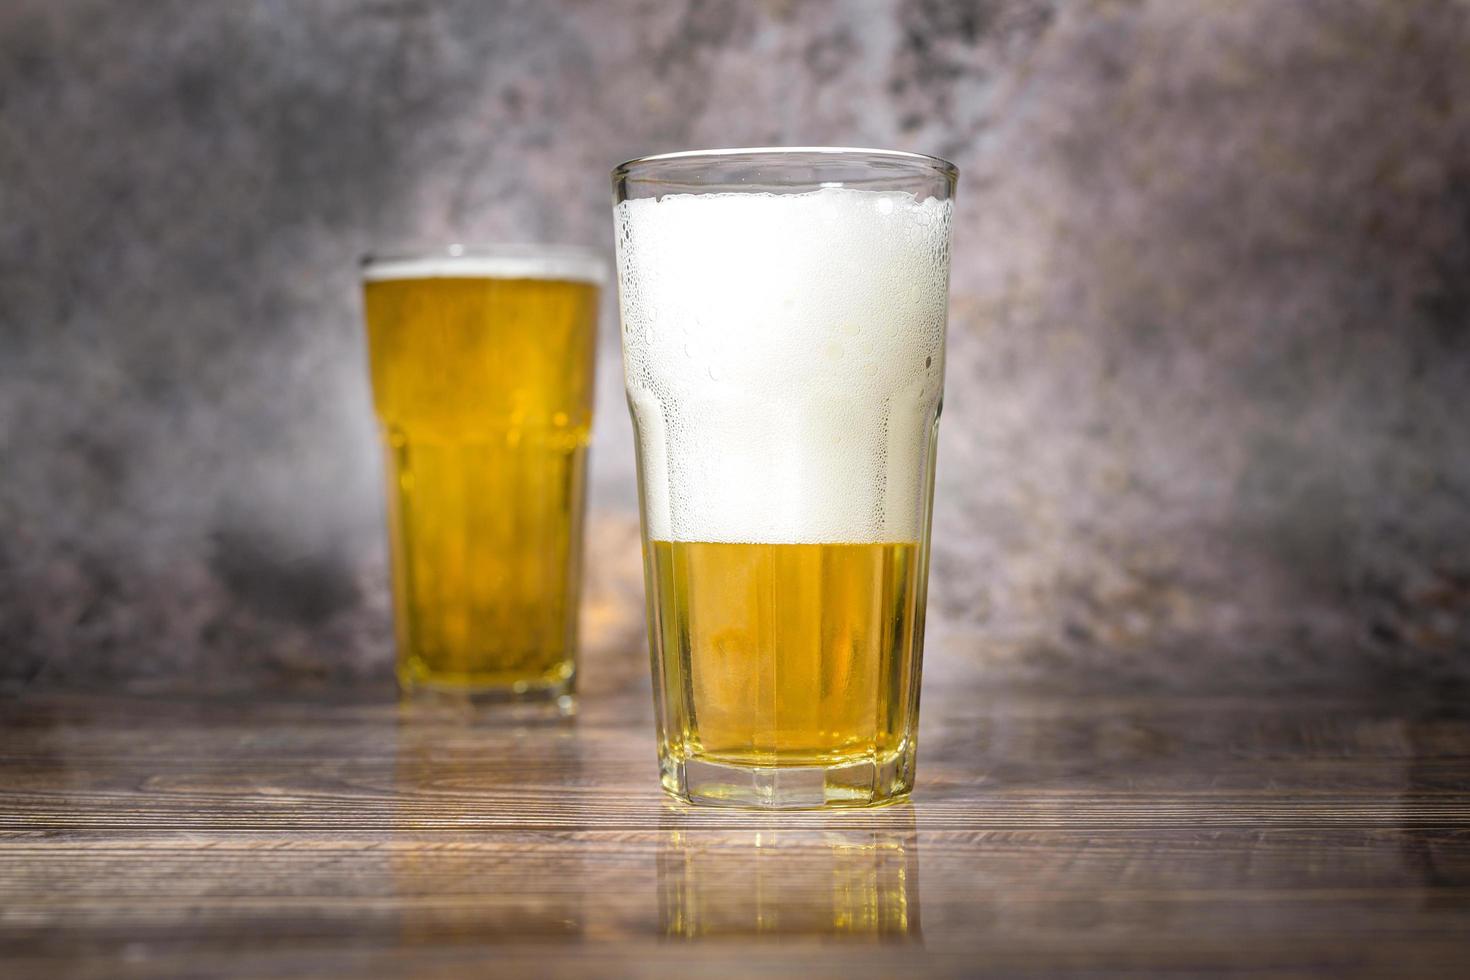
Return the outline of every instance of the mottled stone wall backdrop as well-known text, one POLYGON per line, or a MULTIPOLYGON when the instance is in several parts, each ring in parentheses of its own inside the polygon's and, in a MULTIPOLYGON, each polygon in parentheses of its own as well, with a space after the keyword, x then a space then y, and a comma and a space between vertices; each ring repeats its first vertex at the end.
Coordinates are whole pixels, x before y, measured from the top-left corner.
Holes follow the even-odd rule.
MULTIPOLYGON (((980 657, 997 677, 1078 678, 1099 685, 1394 685, 1470 678, 1470 7, 1452 0, 852 0, 579 2, 7 0, 0 8, 0 675, 13 683, 242 685, 387 676, 391 647, 377 455, 365 371, 354 259, 372 245, 398 241, 547 240, 611 246, 608 169, 632 155, 692 147, 785 144, 885 145, 946 155, 961 167, 949 372, 937 505, 930 676, 980 657)), ((641 674, 641 618, 631 448, 611 318, 602 349, 586 628, 588 680, 641 674)))

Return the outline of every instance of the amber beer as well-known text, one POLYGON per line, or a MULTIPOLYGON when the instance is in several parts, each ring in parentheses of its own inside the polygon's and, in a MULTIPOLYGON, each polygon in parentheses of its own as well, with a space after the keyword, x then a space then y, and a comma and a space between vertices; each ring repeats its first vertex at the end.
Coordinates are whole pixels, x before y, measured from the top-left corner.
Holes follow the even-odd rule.
POLYGON ((590 428, 600 263, 596 256, 569 249, 468 251, 457 247, 448 253, 368 260, 364 272, 366 322, 374 398, 384 448, 399 676, 405 691, 551 699, 570 709, 575 675, 585 473, 590 428))
POLYGON ((922 631, 917 542, 854 544, 769 544, 652 541, 652 564, 664 690, 690 692, 688 703, 676 699, 666 725, 667 752, 750 766, 837 766, 901 752, 906 735, 918 645, 922 631))
POLYGON ((774 807, 861 805, 899 800, 913 787, 936 434, 942 390, 953 167, 932 158, 888 152, 809 149, 674 154, 628 163, 613 173, 626 380, 638 455, 648 614, 663 786, 676 797, 696 803, 774 807))

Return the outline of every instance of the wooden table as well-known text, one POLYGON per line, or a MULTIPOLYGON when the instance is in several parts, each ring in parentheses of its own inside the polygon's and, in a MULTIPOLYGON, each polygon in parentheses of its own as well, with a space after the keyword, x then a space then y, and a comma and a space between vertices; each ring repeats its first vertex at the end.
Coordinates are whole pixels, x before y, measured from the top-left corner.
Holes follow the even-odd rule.
POLYGON ((974 674, 926 684, 918 786, 912 804, 868 811, 771 814, 687 809, 664 800, 656 786, 648 695, 636 683, 586 698, 581 716, 565 723, 434 715, 397 708, 386 689, 333 697, 208 698, 24 695, 0 699, 0 954, 4 976, 259 975, 713 976, 763 974, 811 977, 1256 971, 1264 975, 1470 975, 1470 712, 1464 702, 1434 699, 1114 697, 989 690, 974 674))

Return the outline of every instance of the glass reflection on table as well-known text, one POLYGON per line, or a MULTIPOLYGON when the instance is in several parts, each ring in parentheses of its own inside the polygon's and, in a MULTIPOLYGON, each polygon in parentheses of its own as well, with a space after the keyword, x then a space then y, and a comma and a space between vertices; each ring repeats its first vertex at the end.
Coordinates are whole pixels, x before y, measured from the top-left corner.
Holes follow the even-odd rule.
POLYGON ((403 944, 498 943, 534 940, 577 941, 585 934, 588 883, 583 850, 549 835, 504 830, 504 820, 528 813, 542 814, 562 801, 554 790, 537 792, 538 779, 557 787, 581 782, 582 760, 574 719, 560 717, 551 706, 477 708, 468 703, 418 701, 399 705, 389 797, 393 810, 393 833, 378 849, 387 853, 397 917, 397 940, 403 944))
POLYGON ((680 938, 763 935, 866 937, 887 940, 918 940, 920 935, 917 839, 911 810, 885 829, 860 828, 719 830, 671 827, 657 856, 660 926, 664 936, 680 938))

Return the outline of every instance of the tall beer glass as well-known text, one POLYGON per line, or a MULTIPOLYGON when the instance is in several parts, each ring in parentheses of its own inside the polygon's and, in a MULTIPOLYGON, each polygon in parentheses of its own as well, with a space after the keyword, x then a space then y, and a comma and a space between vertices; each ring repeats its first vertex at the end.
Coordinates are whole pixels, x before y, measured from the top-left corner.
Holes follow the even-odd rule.
POLYGON ((365 312, 374 397, 385 454, 399 678, 406 692, 427 691, 473 699, 545 699, 571 710, 574 690, 586 459, 591 420, 598 297, 605 266, 595 253, 560 247, 469 249, 456 245, 446 251, 373 257, 364 262, 365 312))
POLYGON ((648 616, 663 786, 674 796, 696 803, 782 807, 874 804, 905 797, 913 784, 936 434, 944 368, 951 206, 957 171, 943 160, 900 152, 804 148, 679 153, 631 161, 613 171, 618 265, 627 389, 637 443, 648 616))

